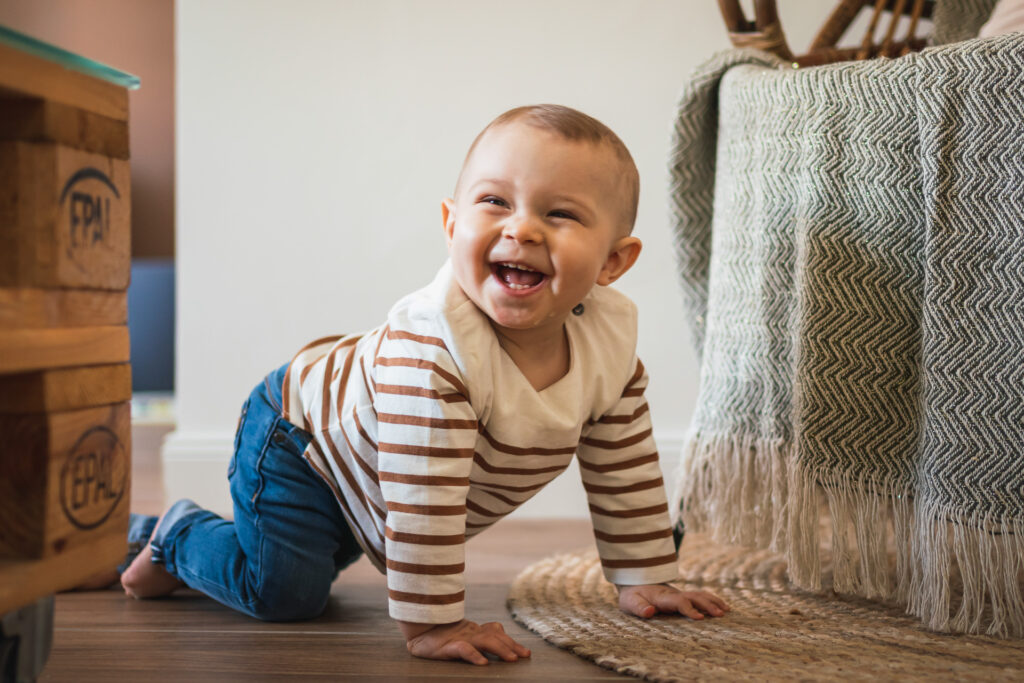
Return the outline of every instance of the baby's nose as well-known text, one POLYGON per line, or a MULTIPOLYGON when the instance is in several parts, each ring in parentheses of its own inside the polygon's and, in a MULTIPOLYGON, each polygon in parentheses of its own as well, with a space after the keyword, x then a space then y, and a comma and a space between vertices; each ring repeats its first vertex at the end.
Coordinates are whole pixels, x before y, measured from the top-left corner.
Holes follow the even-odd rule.
POLYGON ((543 231, 539 221, 534 216, 513 216, 506 224, 502 235, 522 243, 540 243, 543 239, 543 231))

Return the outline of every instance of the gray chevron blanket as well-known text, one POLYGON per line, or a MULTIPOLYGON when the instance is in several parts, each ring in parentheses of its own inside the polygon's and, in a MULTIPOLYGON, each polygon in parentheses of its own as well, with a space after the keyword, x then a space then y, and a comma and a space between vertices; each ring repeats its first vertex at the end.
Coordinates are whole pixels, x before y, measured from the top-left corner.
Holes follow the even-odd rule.
POLYGON ((774 547, 788 554, 791 581, 810 590, 822 588, 819 535, 831 535, 832 587, 839 592, 901 600, 932 629, 1024 637, 1024 70, 1024 33, 939 47, 900 58, 796 69, 763 52, 731 50, 700 67, 682 98, 674 131, 671 168, 674 230, 685 303, 700 360, 699 399, 683 458, 677 495, 686 525, 715 532, 719 540, 774 547), (819 530, 819 504, 827 501, 833 528, 819 530))

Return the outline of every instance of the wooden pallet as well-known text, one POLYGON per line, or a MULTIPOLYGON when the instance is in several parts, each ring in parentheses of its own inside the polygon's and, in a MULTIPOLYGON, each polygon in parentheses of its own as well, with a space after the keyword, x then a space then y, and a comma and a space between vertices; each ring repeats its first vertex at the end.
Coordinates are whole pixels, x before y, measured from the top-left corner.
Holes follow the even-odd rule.
POLYGON ((115 566, 125 553, 131 482, 130 404, 131 370, 125 294, 130 274, 130 184, 127 91, 121 87, 0 42, 0 434, 0 581, 0 616, 48 594, 70 588, 99 571, 115 566))

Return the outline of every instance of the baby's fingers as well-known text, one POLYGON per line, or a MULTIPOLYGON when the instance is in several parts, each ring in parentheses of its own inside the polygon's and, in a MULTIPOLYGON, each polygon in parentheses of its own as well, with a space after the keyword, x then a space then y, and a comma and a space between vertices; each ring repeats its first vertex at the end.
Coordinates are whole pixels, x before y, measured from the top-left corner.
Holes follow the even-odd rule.
POLYGON ((481 651, 495 655, 505 661, 512 662, 517 661, 520 656, 530 656, 527 649, 524 654, 520 653, 524 649, 503 632, 490 631, 479 634, 472 638, 472 644, 481 651))
POLYGON ((499 625, 500 632, 496 635, 499 641, 503 643, 518 657, 530 657, 531 653, 529 649, 517 642, 504 632, 499 625))
POLYGON ((660 611, 668 613, 676 612, 695 620, 703 620, 704 614, 695 607, 686 597, 679 593, 664 595, 658 602, 658 607, 660 611))
POLYGON ((691 605, 703 612, 712 616, 721 616, 724 612, 723 608, 720 606, 707 595, 689 595, 687 597, 691 605))
POLYGON ((529 649, 519 644, 505 632, 503 626, 497 622, 491 622, 483 625, 485 629, 490 630, 492 634, 497 640, 505 645, 519 657, 530 657, 531 653, 529 649))
POLYGON ((690 595, 691 601, 697 603, 701 608, 710 613, 715 614, 709 607, 713 606, 718 608, 722 614, 731 610, 728 604, 721 598, 714 594, 701 591, 695 595, 690 595))
POLYGON ((446 643, 440 654, 442 659, 461 659, 467 662, 477 665, 485 665, 489 663, 486 658, 476 647, 464 640, 456 640, 446 643))

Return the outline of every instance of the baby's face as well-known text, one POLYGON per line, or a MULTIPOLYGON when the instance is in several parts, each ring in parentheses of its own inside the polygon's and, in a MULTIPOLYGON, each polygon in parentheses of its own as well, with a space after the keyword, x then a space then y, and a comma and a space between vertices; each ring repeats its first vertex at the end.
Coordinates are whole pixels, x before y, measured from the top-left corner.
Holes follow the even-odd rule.
POLYGON ((560 334, 563 321, 595 284, 608 284, 611 280, 603 276, 610 251, 625 232, 622 226, 624 191, 619 180, 619 164, 613 152, 605 145, 568 141, 555 134, 519 121, 492 128, 479 142, 463 172, 456 197, 445 202, 445 229, 455 278, 466 294, 497 326, 519 330, 547 326, 560 334))

